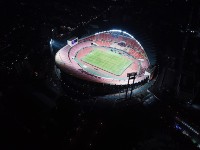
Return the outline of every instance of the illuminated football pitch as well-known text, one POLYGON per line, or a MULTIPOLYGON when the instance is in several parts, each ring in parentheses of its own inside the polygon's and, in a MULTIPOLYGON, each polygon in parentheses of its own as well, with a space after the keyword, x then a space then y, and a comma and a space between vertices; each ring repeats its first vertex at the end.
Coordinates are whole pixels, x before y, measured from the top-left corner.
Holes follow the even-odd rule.
POLYGON ((88 54, 84 57, 82 58, 82 62, 83 61, 91 65, 118 76, 122 74, 133 62, 129 59, 121 55, 108 50, 107 51, 95 49, 88 54))

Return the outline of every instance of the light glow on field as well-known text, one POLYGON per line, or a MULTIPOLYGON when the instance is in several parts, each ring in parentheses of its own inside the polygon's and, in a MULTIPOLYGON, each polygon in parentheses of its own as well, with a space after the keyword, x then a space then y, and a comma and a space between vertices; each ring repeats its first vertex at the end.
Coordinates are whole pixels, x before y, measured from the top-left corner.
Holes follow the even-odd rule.
POLYGON ((127 58, 126 57, 114 52, 110 51, 107 51, 95 49, 93 51, 88 54, 84 57, 82 58, 82 62, 83 61, 91 65, 101 69, 105 71, 109 72, 118 76, 120 75, 133 63, 132 60, 131 60, 127 58))

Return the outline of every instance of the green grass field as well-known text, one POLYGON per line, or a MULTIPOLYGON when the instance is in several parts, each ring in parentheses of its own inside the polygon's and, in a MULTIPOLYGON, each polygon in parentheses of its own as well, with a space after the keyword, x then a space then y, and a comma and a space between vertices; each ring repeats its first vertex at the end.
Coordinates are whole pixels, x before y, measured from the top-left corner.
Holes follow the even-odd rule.
POLYGON ((116 75, 118 76, 122 74, 125 70, 126 68, 132 64, 132 61, 119 54, 115 53, 111 51, 104 51, 96 49, 95 49, 92 51, 84 57, 82 58, 82 62, 83 61, 94 66, 111 73, 116 75))

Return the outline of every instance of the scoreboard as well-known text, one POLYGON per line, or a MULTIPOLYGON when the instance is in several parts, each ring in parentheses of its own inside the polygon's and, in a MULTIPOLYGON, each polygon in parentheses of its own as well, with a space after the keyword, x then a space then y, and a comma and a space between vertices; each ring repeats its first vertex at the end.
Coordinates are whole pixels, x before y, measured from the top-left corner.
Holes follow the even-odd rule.
POLYGON ((77 44, 78 42, 78 37, 73 37, 75 38, 72 38, 68 40, 67 39, 67 44, 71 46, 71 47, 77 44))

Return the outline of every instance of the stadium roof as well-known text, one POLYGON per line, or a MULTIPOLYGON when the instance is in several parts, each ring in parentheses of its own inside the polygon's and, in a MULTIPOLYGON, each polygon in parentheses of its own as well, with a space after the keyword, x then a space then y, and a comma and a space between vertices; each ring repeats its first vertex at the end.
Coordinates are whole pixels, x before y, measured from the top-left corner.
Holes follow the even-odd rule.
POLYGON ((123 36, 135 39, 133 36, 125 31, 120 30, 116 29, 114 29, 112 30, 104 31, 96 33, 94 34, 96 35, 102 33, 109 32, 110 33, 123 35, 123 36))

